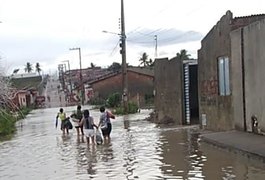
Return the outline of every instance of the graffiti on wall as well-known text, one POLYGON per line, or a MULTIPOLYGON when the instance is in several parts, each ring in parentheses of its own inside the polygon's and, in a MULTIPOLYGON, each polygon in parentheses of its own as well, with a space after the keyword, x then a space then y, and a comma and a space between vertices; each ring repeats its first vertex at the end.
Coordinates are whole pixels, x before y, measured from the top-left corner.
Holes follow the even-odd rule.
POLYGON ((218 95, 218 81, 216 77, 214 77, 212 78, 207 80, 203 80, 201 83, 201 102, 206 105, 209 106, 216 105, 217 102, 216 95, 218 95))
POLYGON ((204 95, 217 95, 218 93, 218 81, 216 77, 214 77, 208 80, 203 80, 201 83, 201 94, 204 95))

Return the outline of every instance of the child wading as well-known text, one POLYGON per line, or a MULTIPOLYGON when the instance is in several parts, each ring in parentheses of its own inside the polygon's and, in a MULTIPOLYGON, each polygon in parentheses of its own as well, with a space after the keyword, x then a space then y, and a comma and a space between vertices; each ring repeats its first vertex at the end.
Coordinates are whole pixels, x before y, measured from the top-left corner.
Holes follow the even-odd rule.
POLYGON ((87 110, 84 110, 84 115, 80 123, 80 126, 83 125, 84 131, 85 137, 86 135, 87 143, 89 144, 91 139, 92 144, 96 143, 95 142, 95 132, 94 127, 98 128, 94 123, 94 121, 92 117, 90 115, 89 110, 85 109, 87 110))
POLYGON ((63 131, 63 135, 64 135, 66 130, 67 134, 69 134, 69 127, 68 122, 69 124, 69 118, 66 117, 66 114, 63 110, 63 108, 60 108, 59 112, 56 117, 56 128, 57 126, 58 118, 60 118, 61 122, 61 130, 63 131))

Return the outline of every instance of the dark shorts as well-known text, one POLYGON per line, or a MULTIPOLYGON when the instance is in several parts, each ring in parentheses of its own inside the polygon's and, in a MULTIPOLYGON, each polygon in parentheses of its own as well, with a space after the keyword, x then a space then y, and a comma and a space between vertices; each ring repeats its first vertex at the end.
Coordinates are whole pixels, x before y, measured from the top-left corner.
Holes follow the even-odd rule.
POLYGON ((68 124, 67 120, 63 120, 62 122, 61 120, 61 130, 65 129, 66 127, 67 129, 67 122, 68 124))
POLYGON ((109 136, 111 132, 112 128, 112 124, 110 122, 109 124, 108 122, 107 127, 106 129, 101 129, 103 136, 109 136))

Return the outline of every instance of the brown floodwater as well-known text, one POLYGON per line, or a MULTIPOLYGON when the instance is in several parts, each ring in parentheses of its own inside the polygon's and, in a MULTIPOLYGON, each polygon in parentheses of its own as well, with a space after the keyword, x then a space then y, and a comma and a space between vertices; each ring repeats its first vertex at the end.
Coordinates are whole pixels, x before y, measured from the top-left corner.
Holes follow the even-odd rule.
MULTIPOLYGON (((101 180, 116 179, 114 180, 133 179, 155 180, 162 179, 179 179, 200 180, 204 179, 213 180, 232 180, 236 179, 243 180, 265 180, 265 165, 263 162, 201 142, 199 136, 199 132, 197 126, 187 127, 160 127, 150 122, 144 120, 152 110, 142 110, 139 114, 124 116, 118 116, 113 122, 113 129, 110 142, 102 145, 87 145, 85 139, 77 137, 75 130, 70 131, 70 135, 62 136, 60 130, 54 127, 55 116, 58 108, 45 109, 35 110, 23 120, 17 123, 17 132, 11 140, 0 143, 0 179, 13 180, 69 180, 96 179, 101 180)), ((98 121, 99 115, 98 110, 90 110, 93 117, 98 121)), ((67 107, 66 110, 68 116, 75 107, 67 107)))

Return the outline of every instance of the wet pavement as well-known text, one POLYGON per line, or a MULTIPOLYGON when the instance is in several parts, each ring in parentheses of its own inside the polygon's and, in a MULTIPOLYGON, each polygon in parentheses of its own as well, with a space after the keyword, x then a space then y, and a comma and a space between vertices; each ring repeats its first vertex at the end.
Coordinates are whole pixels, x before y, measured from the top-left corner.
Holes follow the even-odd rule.
MULTIPOLYGON (((197 126, 187 127, 160 127, 150 122, 144 120, 152 110, 142 110, 139 114, 124 116, 118 116, 113 122, 113 131, 111 135, 111 142, 101 145, 87 145, 86 141, 81 137, 77 136, 75 130, 72 130, 68 136, 62 136, 60 129, 55 129, 54 124, 56 113, 59 108, 50 108, 35 110, 23 120, 18 122, 17 126, 18 130, 14 138, 8 141, 0 143, 0 179, 15 180, 33 180, 38 179, 42 180, 81 179, 97 179, 101 180, 116 179, 186 179, 194 180, 205 179, 209 180, 222 179, 232 180, 233 179, 248 179, 263 180, 265 176, 265 164, 258 160, 250 158, 239 153, 231 152, 204 142, 201 140, 200 131, 197 126)), ((99 116, 99 111, 96 109, 90 112, 97 122, 99 116)), ((68 116, 76 107, 66 107, 66 112, 68 116)), ((87 106, 82 109, 88 108, 90 109, 93 107, 87 106)))
POLYGON ((207 132, 202 134, 201 137, 203 141, 207 142, 234 152, 240 152, 245 155, 250 156, 253 158, 259 159, 264 162, 265 162, 265 138, 264 136, 246 132, 237 131, 233 130, 235 131, 217 132, 207 132))

